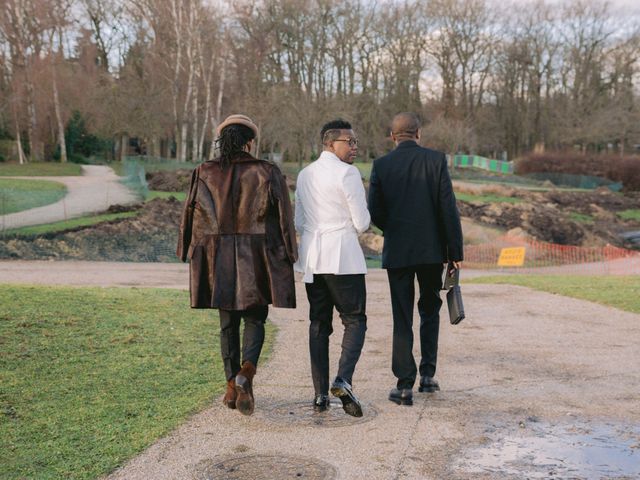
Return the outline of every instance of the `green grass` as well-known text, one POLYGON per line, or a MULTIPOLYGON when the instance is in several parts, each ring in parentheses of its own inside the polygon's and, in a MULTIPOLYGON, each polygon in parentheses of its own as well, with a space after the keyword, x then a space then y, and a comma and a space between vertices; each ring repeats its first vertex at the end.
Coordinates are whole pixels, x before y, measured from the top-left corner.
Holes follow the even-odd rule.
POLYGON ((120 176, 125 176, 130 175, 132 171, 137 171, 138 168, 143 167, 146 173, 161 171, 173 171, 181 169, 193 169, 199 164, 190 162, 179 162, 173 159, 168 159, 140 156, 138 157, 129 157, 123 162, 114 162, 107 164, 120 176))
POLYGON ((66 186, 58 182, 39 180, 29 180, 0 178, 0 215, 18 212, 37 207, 57 202, 65 196, 67 191, 66 186))
POLYGON ((131 212, 125 212, 109 214, 103 214, 92 216, 81 217, 69 220, 40 225, 24 227, 7 230, 3 233, 7 235, 33 236, 59 232, 80 227, 90 226, 105 222, 121 219, 134 217, 140 214, 140 211, 133 211, 131 212))
POLYGON ((0 163, 0 176, 75 176, 83 174, 79 164, 71 163, 41 162, 21 164, 14 163, 0 163))
POLYGON ((148 201, 158 198, 164 199, 172 197, 182 202, 186 199, 186 192, 176 192, 154 191, 149 191, 148 195, 146 196, 145 200, 148 201))
MULTIPOLYGON (((212 310, 193 310, 188 307, 188 292, 156 289, 116 289, 19 286, 0 286, 0 344, 0 470, 2 479, 94 479, 109 472, 175 428, 191 414, 218 400, 224 388, 224 374, 219 352, 218 322, 212 310)), ((273 327, 269 326, 264 358, 269 355, 274 336, 273 327)))
POLYGON ((369 180, 373 164, 371 162, 365 163, 358 162, 354 162, 354 164, 353 165, 357 167, 360 172, 361 176, 367 181, 369 180))
POLYGON ((640 209, 628 209, 630 210, 625 210, 617 213, 619 217, 620 217, 625 220, 630 220, 639 221, 640 223, 640 209))
POLYGON ((379 258, 373 258, 365 257, 366 265, 368 269, 378 269, 382 268, 382 262, 381 257, 379 258))
POLYGON ((467 194, 469 193, 456 192, 455 195, 457 200, 468 202, 489 203, 518 203, 522 202, 522 199, 513 197, 508 197, 490 194, 477 195, 467 194))
POLYGON ((584 214, 576 212, 569 212, 569 218, 574 221, 578 223, 590 224, 594 222, 594 220, 592 216, 587 214, 584 214))
MULTIPOLYGON (((300 170, 298 163, 290 162, 285 162, 282 166, 282 170, 284 174, 288 177, 295 179, 300 170)), ((354 162, 353 165, 357 167, 360 172, 361 176, 367 181, 369 180, 372 166, 372 162, 354 162)), ((303 168, 309 165, 310 162, 303 163, 303 168)))
POLYGON ((635 313, 640 313, 640 276, 608 276, 604 277, 588 276, 533 275, 529 276, 519 275, 512 275, 508 276, 489 276, 469 280, 465 283, 502 284, 507 284, 523 286, 547 292, 590 301, 635 313))
MULTIPOLYGON (((139 211, 124 212, 109 214, 101 214, 81 217, 63 221, 39 225, 6 230, 2 232, 4 235, 35 236, 64 231, 76 228, 96 225, 105 222, 122 219, 131 218, 143 213, 139 211)), ((165 198, 174 197, 183 202, 187 194, 184 192, 171 192, 151 191, 146 201, 149 201, 155 198, 165 198)))

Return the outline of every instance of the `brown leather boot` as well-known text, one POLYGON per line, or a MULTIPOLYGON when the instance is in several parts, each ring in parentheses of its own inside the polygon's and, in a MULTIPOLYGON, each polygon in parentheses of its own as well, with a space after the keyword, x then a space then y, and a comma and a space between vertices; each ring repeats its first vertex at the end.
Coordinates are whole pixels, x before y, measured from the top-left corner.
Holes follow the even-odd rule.
POLYGON ((228 408, 232 409, 236 409, 236 404, 237 394, 235 388, 235 377, 227 381, 227 386, 225 394, 223 400, 223 404, 227 406, 228 408))
POLYGON ((235 388, 237 396, 236 401, 236 407, 243 415, 251 415, 254 410, 254 399, 252 386, 253 378, 256 372, 256 368, 250 361, 244 362, 240 371, 235 378, 235 388))

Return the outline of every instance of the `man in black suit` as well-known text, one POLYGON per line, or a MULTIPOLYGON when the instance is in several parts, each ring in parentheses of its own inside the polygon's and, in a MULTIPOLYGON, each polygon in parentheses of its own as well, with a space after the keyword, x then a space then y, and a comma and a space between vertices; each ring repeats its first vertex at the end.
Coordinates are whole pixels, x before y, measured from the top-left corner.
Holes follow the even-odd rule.
POLYGON ((389 399, 400 405, 413 405, 412 389, 416 379, 417 369, 413 354, 413 334, 414 282, 417 276, 419 288, 418 310, 420 315, 420 333, 421 359, 419 367, 420 377, 419 392, 432 392, 440 389, 434 378, 436 368, 439 327, 439 313, 442 303, 440 296, 444 264, 448 263, 448 273, 460 267, 463 257, 463 243, 460 219, 444 153, 419 146, 421 123, 414 113, 400 113, 392 120, 391 137, 396 145, 396 149, 375 161, 371 172, 368 202, 372 222, 384 232, 382 266, 387 270, 390 288, 393 317, 392 371, 397 378, 397 387, 390 392, 389 399))

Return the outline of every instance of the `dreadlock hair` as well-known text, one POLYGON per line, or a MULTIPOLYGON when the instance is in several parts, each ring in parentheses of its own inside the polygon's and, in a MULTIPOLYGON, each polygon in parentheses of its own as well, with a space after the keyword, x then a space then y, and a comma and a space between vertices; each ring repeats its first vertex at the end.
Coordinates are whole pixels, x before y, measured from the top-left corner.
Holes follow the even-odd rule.
POLYGON ((244 125, 238 124, 231 124, 222 129, 219 137, 217 138, 216 143, 220 153, 220 163, 223 168, 227 167, 230 163, 231 159, 244 151, 244 148, 248 142, 255 138, 256 135, 252 129, 244 125))

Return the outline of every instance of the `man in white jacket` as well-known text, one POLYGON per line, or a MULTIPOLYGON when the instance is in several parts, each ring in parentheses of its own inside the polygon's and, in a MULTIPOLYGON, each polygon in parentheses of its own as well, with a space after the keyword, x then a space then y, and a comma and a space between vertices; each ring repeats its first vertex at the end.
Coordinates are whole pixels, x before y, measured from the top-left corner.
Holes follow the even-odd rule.
POLYGON ((331 386, 331 393, 341 399, 346 414, 358 417, 362 416, 362 408, 352 389, 352 377, 364 343, 366 328, 366 291, 365 284, 366 262, 357 236, 368 228, 370 220, 364 187, 358 169, 352 165, 357 153, 357 139, 350 124, 342 120, 335 120, 324 125, 321 131, 323 151, 317 160, 302 170, 298 176, 295 198, 295 226, 301 237, 298 262, 293 267, 303 273, 310 310, 309 344, 312 376, 315 391, 314 410, 325 411, 329 405, 329 337, 332 332, 333 307, 337 310, 344 326, 341 355, 337 375, 331 386))

